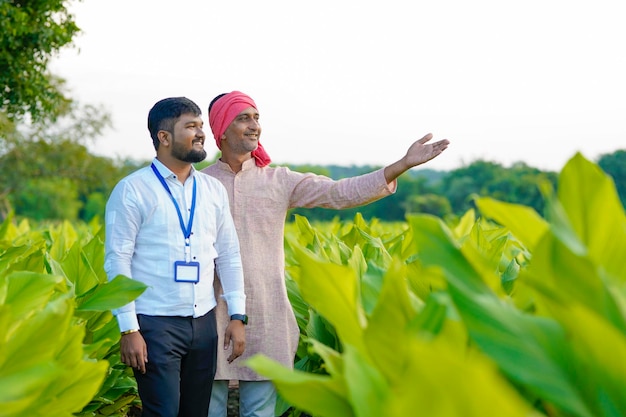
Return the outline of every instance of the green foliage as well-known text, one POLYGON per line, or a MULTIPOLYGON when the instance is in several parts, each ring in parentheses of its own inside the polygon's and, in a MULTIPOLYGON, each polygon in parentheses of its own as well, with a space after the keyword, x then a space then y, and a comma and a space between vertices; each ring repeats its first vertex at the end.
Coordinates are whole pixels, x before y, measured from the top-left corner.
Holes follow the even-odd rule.
POLYGON ((542 217, 533 208, 485 197, 475 200, 480 217, 470 210, 453 226, 432 215, 409 216, 409 229, 396 229, 393 236, 386 235, 357 217, 352 225, 337 221, 315 228, 305 219, 296 217, 297 234, 287 228, 286 245, 289 292, 302 334, 296 370, 285 369, 260 354, 247 364, 273 380, 284 400, 315 416, 397 416, 416 415, 441 416, 530 415, 615 417, 624 415, 626 401, 623 392, 626 380, 626 336, 626 266, 621 258, 626 251, 626 217, 612 180, 595 165, 576 154, 563 169, 558 178, 558 193, 554 193, 550 180, 540 184, 546 203, 546 215, 542 217))
POLYGON ((28 217, 38 221, 46 219, 60 219, 77 220, 81 204, 78 198, 77 184, 66 178, 51 177, 49 178, 32 178, 26 181, 20 189, 12 195, 14 209, 19 212, 22 216, 28 217))
POLYGON ((97 224, 72 226, 68 221, 56 224, 40 224, 33 229, 27 221, 16 224, 11 213, 0 226, 0 328, 0 401, 3 405, 0 416, 84 416, 125 415, 129 408, 139 402, 132 373, 119 359, 119 330, 110 310, 129 303, 146 289, 143 284, 121 276, 108 283, 103 267, 104 259, 103 230, 97 224))
POLYGON ((619 150, 609 154, 601 155, 598 160, 598 164, 606 173, 612 177, 614 181, 623 206, 626 207, 626 150, 619 150))
POLYGON ((544 172, 521 163, 514 164, 511 168, 506 168, 497 163, 478 160, 467 166, 451 171, 443 178, 440 189, 442 194, 448 197, 452 207, 452 211, 457 214, 463 213, 472 207, 472 199, 476 196, 489 196, 506 202, 526 205, 541 213, 543 209, 544 203, 539 186, 547 181, 556 186, 556 174, 551 172, 544 172))
POLYGON ((419 214, 417 213, 431 214, 443 218, 451 214, 452 210, 449 200, 442 196, 434 194, 424 194, 422 195, 414 195, 410 196, 404 201, 403 206, 407 214, 419 214))
POLYGON ((63 279, 57 276, 24 272, 15 272, 0 276, 0 287, 2 291, 2 340, 2 352, 0 366, 0 402, 2 406, 1 416, 68 416, 81 410, 91 399, 102 383, 108 364, 105 360, 89 360, 80 344, 86 330, 73 320, 73 303, 63 279))
POLYGON ((138 164, 127 161, 116 162, 112 159, 93 155, 75 138, 60 139, 49 137, 45 137, 35 141, 24 140, 19 146, 14 146, 6 153, 0 156, 0 172, 3 176, 3 182, 0 186, 0 201, 4 195, 9 209, 15 210, 16 214, 38 220, 81 220, 88 221, 97 216, 103 218, 106 198, 116 183, 129 172, 138 168, 138 164))
POLYGON ((0 2, 0 79, 0 89, 2 96, 0 111, 4 113, 12 120, 28 114, 35 120, 48 119, 54 120, 71 101, 62 93, 63 81, 49 73, 47 69, 49 60, 62 48, 71 44, 72 39, 79 31, 72 16, 67 9, 68 0, 52 0, 22 1, 15 0, 0 2))

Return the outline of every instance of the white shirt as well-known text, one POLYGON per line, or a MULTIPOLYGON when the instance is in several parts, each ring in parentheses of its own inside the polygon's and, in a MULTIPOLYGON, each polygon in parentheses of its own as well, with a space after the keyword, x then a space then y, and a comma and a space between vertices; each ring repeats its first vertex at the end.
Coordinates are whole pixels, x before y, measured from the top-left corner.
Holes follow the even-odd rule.
POLYGON ((171 171, 155 158, 152 162, 166 182, 181 211, 184 225, 188 225, 192 199, 194 177, 197 183, 195 211, 190 239, 190 260, 200 263, 199 283, 177 282, 174 278, 174 261, 185 261, 185 238, 175 206, 169 194, 157 177, 150 166, 140 169, 121 180, 114 188, 106 206, 105 225, 105 270, 110 281, 120 274, 147 284, 148 288, 133 302, 113 311, 117 318, 120 330, 139 329, 136 314, 201 317, 216 306, 213 284, 215 268, 218 273, 230 314, 245 314, 245 300, 243 276, 238 239, 230 212, 228 196, 224 187, 219 181, 192 168, 190 176, 183 185, 171 171))

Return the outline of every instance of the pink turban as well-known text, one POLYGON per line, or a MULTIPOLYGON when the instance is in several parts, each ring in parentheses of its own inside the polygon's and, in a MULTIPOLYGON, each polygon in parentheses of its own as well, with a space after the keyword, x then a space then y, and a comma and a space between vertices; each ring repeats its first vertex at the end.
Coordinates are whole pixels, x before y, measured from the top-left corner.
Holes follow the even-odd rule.
MULTIPOLYGON (((244 110, 250 107, 257 109, 255 102, 247 95, 238 91, 233 91, 215 100, 209 112, 209 123, 218 148, 221 149, 221 137, 233 120, 244 110)), ((256 166, 263 167, 267 165, 272 161, 265 151, 260 141, 256 150, 252 151, 252 155, 255 159, 256 166)))

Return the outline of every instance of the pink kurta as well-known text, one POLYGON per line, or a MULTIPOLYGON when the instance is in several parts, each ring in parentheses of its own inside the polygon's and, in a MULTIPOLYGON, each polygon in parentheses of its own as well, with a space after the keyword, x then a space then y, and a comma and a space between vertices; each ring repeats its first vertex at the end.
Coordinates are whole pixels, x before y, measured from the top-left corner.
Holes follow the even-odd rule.
POLYGON ((222 350, 224 333, 229 320, 225 301, 220 297, 222 290, 216 279, 217 321, 219 342, 216 380, 240 380, 255 381, 268 379, 240 364, 256 353, 261 353, 292 369, 299 338, 299 331, 286 290, 284 272, 284 223, 288 209, 299 207, 320 207, 340 209, 364 205, 395 192, 396 183, 387 184, 382 169, 360 176, 336 181, 323 176, 294 172, 285 167, 257 167, 253 158, 244 163, 241 171, 235 174, 228 165, 220 161, 202 170, 223 183, 229 195, 231 211, 239 238, 244 275, 246 302, 246 310, 250 321, 246 329, 246 349, 242 356, 231 364, 226 361, 228 351, 222 350))

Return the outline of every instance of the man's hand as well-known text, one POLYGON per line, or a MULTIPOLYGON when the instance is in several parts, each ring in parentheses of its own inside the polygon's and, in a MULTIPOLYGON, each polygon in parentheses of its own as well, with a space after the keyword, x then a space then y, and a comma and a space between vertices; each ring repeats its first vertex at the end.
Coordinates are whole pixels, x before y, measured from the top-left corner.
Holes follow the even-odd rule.
POLYGON ((225 351, 230 347, 232 341, 232 351, 227 359, 228 363, 232 363, 234 360, 242 355, 245 349, 245 325, 239 320, 231 320, 228 325, 225 332, 224 345, 223 347, 225 351))
POLYGON ((449 143, 447 139, 440 140, 432 143, 428 143, 434 136, 430 133, 410 145, 405 157, 407 165, 411 168, 429 161, 431 160, 440 154, 448 147, 449 143))
POLYGON ((390 183, 408 170, 431 160, 441 154, 449 145, 449 140, 445 139, 432 143, 428 143, 434 136, 430 133, 413 143, 409 148, 403 158, 385 168, 384 172, 387 183, 390 183))
POLYGON ((120 349, 121 361, 128 366, 138 370, 144 375, 146 371, 146 363, 148 362, 147 347, 144 339, 139 331, 120 336, 120 349))

